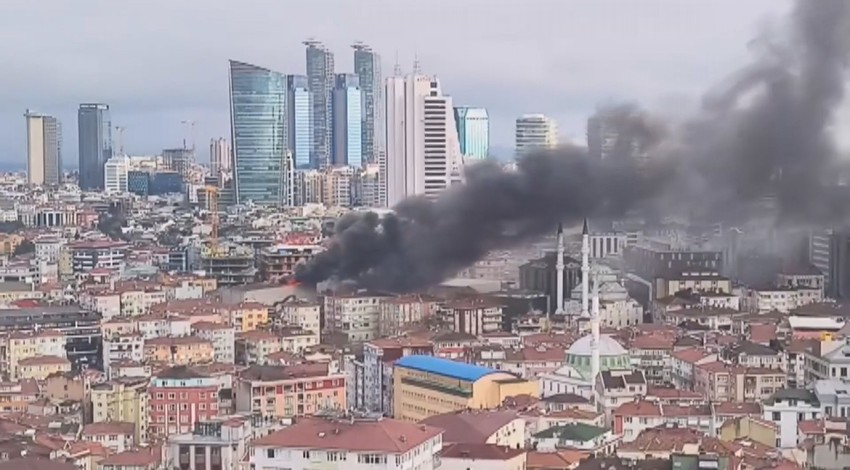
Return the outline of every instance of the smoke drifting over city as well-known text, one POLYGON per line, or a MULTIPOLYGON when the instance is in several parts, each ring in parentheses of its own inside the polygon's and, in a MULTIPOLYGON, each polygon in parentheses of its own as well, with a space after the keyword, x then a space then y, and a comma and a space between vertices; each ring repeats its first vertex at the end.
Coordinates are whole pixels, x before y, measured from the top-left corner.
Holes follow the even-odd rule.
POLYGON ((589 158, 584 149, 566 148, 521 157, 517 172, 506 172, 490 161, 468 167, 465 184, 451 188, 434 201, 411 197, 394 207, 394 214, 381 217, 373 213, 354 213, 341 218, 327 250, 297 271, 298 281, 315 283, 328 279, 351 280, 364 287, 403 292, 434 285, 483 257, 491 250, 509 247, 552 230, 558 222, 575 223, 584 217, 616 218, 630 211, 656 207, 725 222, 736 216, 733 210, 771 195, 780 219, 804 224, 845 217, 848 208, 837 179, 846 169, 848 163, 840 162, 829 131, 836 109, 844 99, 850 52, 850 2, 839 0, 798 0, 783 34, 759 37, 755 61, 706 95, 698 114, 686 122, 662 125, 636 109, 625 107, 614 111, 621 138, 607 159, 589 158), (623 158, 637 144, 647 159, 623 158))

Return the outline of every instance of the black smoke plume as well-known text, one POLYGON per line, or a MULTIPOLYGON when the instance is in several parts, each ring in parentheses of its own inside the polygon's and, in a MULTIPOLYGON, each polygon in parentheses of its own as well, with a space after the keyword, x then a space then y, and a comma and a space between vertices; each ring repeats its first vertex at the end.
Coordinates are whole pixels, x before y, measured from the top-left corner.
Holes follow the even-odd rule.
POLYGON ((707 95, 696 117, 667 129, 632 107, 615 110, 611 119, 620 134, 610 159, 590 158, 584 149, 566 148, 533 154, 519 159, 515 173, 486 162, 469 167, 464 185, 452 187, 433 202, 417 197, 404 200, 383 218, 373 213, 349 214, 340 220, 327 250, 296 271, 298 280, 313 283, 328 279, 353 280, 362 286, 401 292, 434 285, 491 252, 549 232, 558 221, 573 223, 584 217, 616 218, 631 210, 658 208, 719 220, 740 216, 732 210, 767 197, 773 201, 780 217, 798 222, 822 221, 845 216, 849 201, 831 178, 847 169, 838 159, 830 134, 835 109, 843 102, 850 49, 850 2, 843 0, 797 0, 784 37, 768 36, 760 37, 755 61, 707 95), (635 146, 645 158, 635 158, 635 146))

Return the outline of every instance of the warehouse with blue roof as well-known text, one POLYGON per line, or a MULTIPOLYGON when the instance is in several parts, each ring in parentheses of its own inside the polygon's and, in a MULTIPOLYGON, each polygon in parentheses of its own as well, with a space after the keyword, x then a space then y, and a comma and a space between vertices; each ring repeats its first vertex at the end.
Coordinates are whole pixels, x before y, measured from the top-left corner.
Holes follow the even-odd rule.
POLYGON ((506 398, 519 395, 538 396, 538 384, 534 381, 528 381, 510 373, 476 365, 454 361, 437 357, 420 355, 409 355, 401 358, 395 362, 393 369, 393 381, 392 400, 394 417, 401 420, 416 422, 435 415, 466 409, 487 409, 499 407, 506 398))

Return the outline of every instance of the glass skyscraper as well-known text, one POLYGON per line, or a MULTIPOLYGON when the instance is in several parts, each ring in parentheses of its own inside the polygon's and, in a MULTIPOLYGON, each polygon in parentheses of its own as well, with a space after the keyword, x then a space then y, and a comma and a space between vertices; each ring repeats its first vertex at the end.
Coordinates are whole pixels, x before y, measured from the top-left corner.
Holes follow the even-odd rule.
POLYGON ((284 161, 287 144, 285 137, 286 127, 286 75, 252 65, 230 60, 230 101, 232 144, 234 159, 234 186, 236 203, 243 204, 250 201, 259 205, 281 205, 285 198, 284 186, 290 183, 285 176, 284 161))
POLYGON ((364 163, 362 149, 362 118, 363 110, 362 95, 358 76, 354 74, 337 74, 335 81, 335 86, 333 92, 333 132, 332 136, 333 150, 331 163, 335 166, 345 165, 361 169, 364 163))
POLYGON ((108 104, 86 103, 79 106, 78 115, 79 172, 79 187, 84 190, 104 190, 104 165, 112 156, 111 118, 108 104))
POLYGON ((456 107, 454 111, 461 152, 464 156, 479 159, 486 159, 489 154, 489 119, 487 110, 484 108, 462 107, 456 107))
POLYGON ((359 78, 360 87, 362 91, 363 109, 362 124, 362 156, 367 163, 378 163, 383 153, 385 135, 384 104, 383 94, 384 89, 381 72, 380 56, 368 46, 361 43, 357 43, 352 46, 354 50, 354 70, 359 78))
POLYGON ((287 75, 287 95, 286 99, 287 113, 287 125, 286 129, 288 149, 292 152, 292 156, 296 169, 318 168, 318 164, 313 157, 312 148, 311 98, 309 90, 307 77, 300 75, 287 75))
POLYGON ((312 155, 319 168, 325 168, 330 162, 332 125, 332 93, 334 86, 334 56, 324 45, 317 41, 310 40, 303 42, 306 46, 306 71, 310 93, 312 98, 311 105, 312 109, 313 141, 312 155))

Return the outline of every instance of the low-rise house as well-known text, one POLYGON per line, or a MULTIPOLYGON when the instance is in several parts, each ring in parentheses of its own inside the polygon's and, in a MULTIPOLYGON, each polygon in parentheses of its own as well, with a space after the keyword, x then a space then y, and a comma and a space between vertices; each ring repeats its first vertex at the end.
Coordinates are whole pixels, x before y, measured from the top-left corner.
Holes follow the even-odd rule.
POLYGON ((84 440, 101 444, 112 452, 117 453, 123 452, 132 448, 135 444, 135 424, 131 422, 109 421, 88 424, 83 427, 82 436, 84 440))
POLYGON ((445 470, 465 470, 473 468, 485 468, 489 470, 513 470, 526 468, 526 450, 490 444, 449 443, 444 445, 440 457, 440 469, 445 470))
POLYGON ((480 444, 491 444, 513 448, 523 448, 526 441, 525 422, 517 412, 509 410, 505 411, 491 410, 469 410, 432 416, 421 421, 424 424, 445 430, 442 442, 449 443, 480 444))
POLYGON ((552 450, 563 448, 583 451, 593 454, 606 455, 612 453, 620 441, 620 437, 616 435, 606 428, 577 423, 553 427, 537 433, 531 438, 536 450, 552 450))

